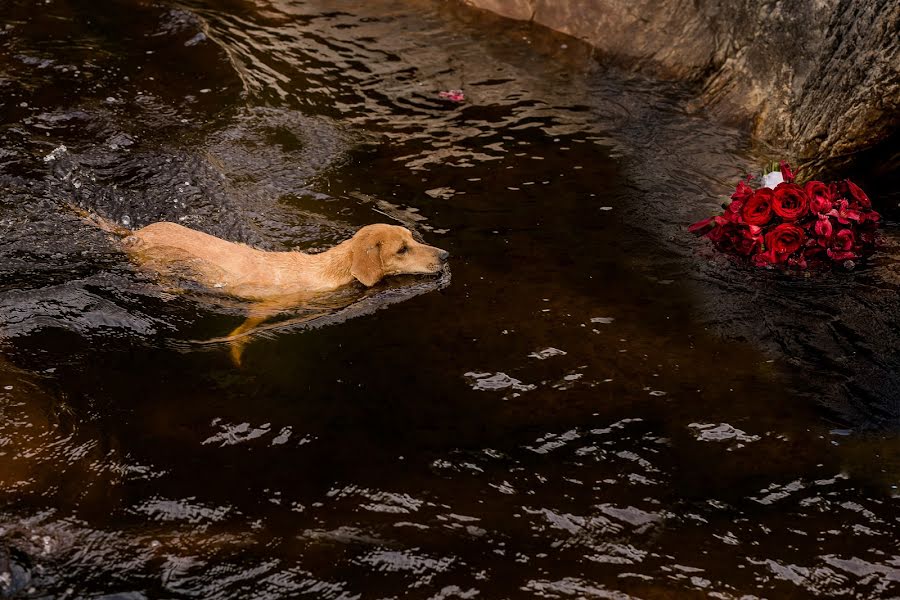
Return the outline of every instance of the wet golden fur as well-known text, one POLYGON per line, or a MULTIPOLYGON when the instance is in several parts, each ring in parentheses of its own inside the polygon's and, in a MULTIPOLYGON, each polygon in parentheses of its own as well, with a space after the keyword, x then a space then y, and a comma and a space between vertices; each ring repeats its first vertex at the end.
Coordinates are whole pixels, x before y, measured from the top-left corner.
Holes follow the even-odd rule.
POLYGON ((443 250, 417 242, 405 227, 383 224, 368 225, 359 230, 353 237, 322 253, 310 254, 295 251, 285 252, 269 252, 232 242, 173 223, 158 222, 133 232, 124 242, 125 248, 138 263, 162 272, 175 268, 202 284, 239 298, 263 302, 278 298, 331 291, 357 280, 367 286, 372 286, 387 276, 402 274, 423 274, 439 272, 447 255, 443 250))
POLYGON ((143 267, 159 273, 184 277, 226 294, 253 302, 247 320, 230 334, 231 355, 235 364, 240 364, 245 334, 275 314, 288 308, 302 305, 317 296, 357 281, 366 286, 373 286, 385 277, 402 274, 431 274, 440 272, 448 255, 446 251, 417 242, 408 229, 396 225, 376 224, 365 226, 349 239, 319 254, 308 254, 296 251, 281 252, 265 251, 223 239, 170 222, 157 222, 135 231, 128 230, 76 207, 72 207, 87 221, 109 232, 124 238, 123 246, 133 260, 143 267))

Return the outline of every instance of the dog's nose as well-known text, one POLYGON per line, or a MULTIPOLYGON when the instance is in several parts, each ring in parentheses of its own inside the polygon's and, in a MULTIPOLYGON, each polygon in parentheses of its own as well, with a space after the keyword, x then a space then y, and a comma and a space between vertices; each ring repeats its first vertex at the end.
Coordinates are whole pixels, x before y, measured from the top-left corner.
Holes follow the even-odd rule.
POLYGON ((449 256, 449 252, 445 250, 439 250, 438 255, 439 259, 442 261, 446 261, 449 256))

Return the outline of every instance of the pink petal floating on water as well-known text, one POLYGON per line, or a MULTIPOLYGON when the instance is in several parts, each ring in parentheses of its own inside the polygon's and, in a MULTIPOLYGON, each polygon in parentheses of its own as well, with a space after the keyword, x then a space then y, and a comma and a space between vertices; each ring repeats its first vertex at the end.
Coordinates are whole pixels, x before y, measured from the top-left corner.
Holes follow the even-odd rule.
POLYGON ((463 91, 458 89, 443 91, 439 92, 439 96, 442 98, 447 99, 453 102, 457 102, 459 103, 465 101, 465 95, 463 91))

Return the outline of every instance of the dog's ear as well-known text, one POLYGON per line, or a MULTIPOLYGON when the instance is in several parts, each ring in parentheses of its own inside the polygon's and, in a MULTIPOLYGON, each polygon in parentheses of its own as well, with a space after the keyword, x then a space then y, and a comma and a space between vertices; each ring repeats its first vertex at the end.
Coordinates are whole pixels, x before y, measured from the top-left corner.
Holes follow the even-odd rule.
POLYGON ((353 251, 350 272, 354 277, 366 286, 370 287, 374 285, 384 277, 384 272, 381 254, 381 242, 373 244, 359 244, 353 251))

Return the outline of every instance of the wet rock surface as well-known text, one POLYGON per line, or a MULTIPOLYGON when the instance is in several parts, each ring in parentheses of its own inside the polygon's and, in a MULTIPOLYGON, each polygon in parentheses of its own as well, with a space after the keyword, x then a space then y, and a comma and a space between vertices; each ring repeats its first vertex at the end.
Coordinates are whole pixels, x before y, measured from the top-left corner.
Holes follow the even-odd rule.
POLYGON ((632 69, 660 76, 698 82, 701 87, 698 104, 728 122, 749 125, 759 138, 819 168, 853 162, 852 154, 868 148, 882 145, 882 160, 896 156, 900 109, 900 4, 894 0, 843 2, 836 0, 799 0, 791 2, 755 2, 740 0, 725 2, 648 1, 624 2, 613 0, 586 2, 559 0, 470 0, 470 4, 516 19, 530 20, 594 44, 601 59, 632 69))

